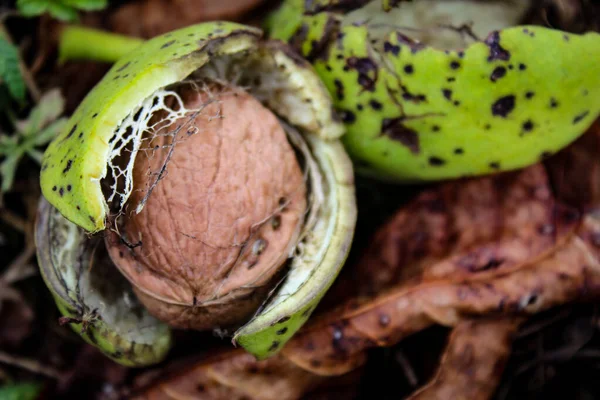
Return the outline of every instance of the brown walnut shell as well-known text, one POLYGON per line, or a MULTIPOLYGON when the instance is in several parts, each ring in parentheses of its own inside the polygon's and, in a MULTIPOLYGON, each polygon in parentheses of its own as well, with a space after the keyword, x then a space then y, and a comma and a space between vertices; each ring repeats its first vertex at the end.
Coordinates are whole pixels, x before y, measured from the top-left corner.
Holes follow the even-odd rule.
POLYGON ((125 276, 132 282, 137 296, 153 315, 174 327, 200 330, 238 325, 246 321, 259 307, 278 280, 298 237, 306 209, 306 189, 303 173, 284 130, 275 115, 249 94, 241 90, 213 86, 200 90, 188 90, 182 95, 186 108, 199 111, 196 116, 182 118, 158 130, 137 155, 134 170, 135 186, 125 213, 116 219, 116 229, 105 239, 111 258, 125 276), (139 215, 134 209, 146 197, 147 201, 139 215))

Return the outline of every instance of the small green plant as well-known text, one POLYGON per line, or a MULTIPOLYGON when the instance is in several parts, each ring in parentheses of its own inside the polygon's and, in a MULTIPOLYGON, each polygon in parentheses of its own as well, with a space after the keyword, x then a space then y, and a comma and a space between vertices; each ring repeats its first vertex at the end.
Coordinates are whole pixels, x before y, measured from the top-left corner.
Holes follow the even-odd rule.
POLYGON ((64 21, 75 21, 78 17, 78 11, 92 11, 104 9, 107 5, 107 0, 17 0, 17 8, 21 15, 25 17, 36 17, 46 13, 59 20, 64 21))
POLYGON ((41 147, 49 143, 62 129, 67 121, 67 118, 59 118, 64 108, 64 101, 58 89, 54 89, 43 95, 39 102, 31 111, 28 117, 23 120, 17 120, 9 109, 5 108, 5 113, 14 127, 14 132, 9 135, 0 133, 0 155, 2 159, 0 166, 0 174, 2 178, 1 193, 9 191, 12 186, 17 168, 23 157, 28 156, 37 162, 41 164, 42 154, 41 147))
POLYGON ((43 386, 37 383, 20 383, 18 384, 7 384, 0 387, 0 399, 7 400, 32 400, 37 399, 43 386))
POLYGON ((25 98, 26 89, 20 69, 19 64, 19 54, 18 49, 7 40, 0 35, 0 81, 7 90, 9 95, 17 101, 23 102, 25 98))

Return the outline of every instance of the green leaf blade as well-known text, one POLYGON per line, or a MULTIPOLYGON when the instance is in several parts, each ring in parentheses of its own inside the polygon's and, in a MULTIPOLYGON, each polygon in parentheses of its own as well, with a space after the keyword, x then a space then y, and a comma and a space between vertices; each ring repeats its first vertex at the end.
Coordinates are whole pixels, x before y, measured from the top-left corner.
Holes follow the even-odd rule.
POLYGON ((7 87, 11 97, 22 102, 25 98, 26 90, 24 81, 19 66, 19 53, 17 48, 6 40, 0 37, 0 78, 7 87))

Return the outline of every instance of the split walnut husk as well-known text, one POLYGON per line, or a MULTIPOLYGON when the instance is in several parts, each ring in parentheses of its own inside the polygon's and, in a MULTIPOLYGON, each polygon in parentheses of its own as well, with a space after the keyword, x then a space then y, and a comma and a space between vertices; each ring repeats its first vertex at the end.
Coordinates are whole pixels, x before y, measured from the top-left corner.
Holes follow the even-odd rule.
POLYGON ((37 230, 38 258, 47 283, 66 319, 84 338, 118 361, 130 365, 147 365, 161 360, 170 344, 168 327, 234 332, 234 340, 259 359, 276 354, 308 318, 337 275, 349 250, 356 218, 352 167, 339 140, 344 131, 333 110, 329 95, 310 66, 280 43, 262 41, 259 30, 231 23, 217 22, 192 26, 152 39, 118 62, 76 110, 64 132, 49 147, 44 156, 41 178, 43 194, 37 230), (130 357, 141 342, 150 349, 143 357, 130 357), (150 325, 155 335, 138 337, 150 325), (127 355, 121 348, 133 349, 127 355))
POLYGON ((267 24, 271 37, 288 42, 312 63, 331 94, 348 130, 342 141, 354 162, 357 172, 388 181, 405 182, 438 181, 463 177, 495 174, 527 167, 551 156, 583 134, 600 114, 600 102, 594 94, 600 87, 595 60, 600 54, 600 34, 593 32, 579 34, 532 25, 531 16, 540 2, 529 0, 363 0, 355 1, 333 0, 284 0, 280 8, 271 15, 267 24))

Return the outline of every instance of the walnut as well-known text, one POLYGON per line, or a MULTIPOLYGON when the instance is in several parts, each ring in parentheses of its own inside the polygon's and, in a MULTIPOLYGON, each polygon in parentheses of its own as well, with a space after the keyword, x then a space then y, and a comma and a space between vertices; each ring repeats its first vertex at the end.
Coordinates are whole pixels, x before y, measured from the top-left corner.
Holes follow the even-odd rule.
POLYGON ((240 89, 213 85, 203 90, 186 90, 182 95, 186 108, 200 110, 194 115, 177 120, 167 126, 161 126, 137 156, 134 169, 134 190, 125 213, 116 219, 117 227, 106 239, 106 245, 114 263, 131 282, 138 297, 153 315, 176 328, 206 329, 239 325, 254 313, 280 278, 297 241, 307 207, 304 175, 283 128, 275 115, 252 96, 240 89), (135 212, 136 206, 147 199, 140 214, 135 212), (162 178, 157 176, 164 167, 162 178))

